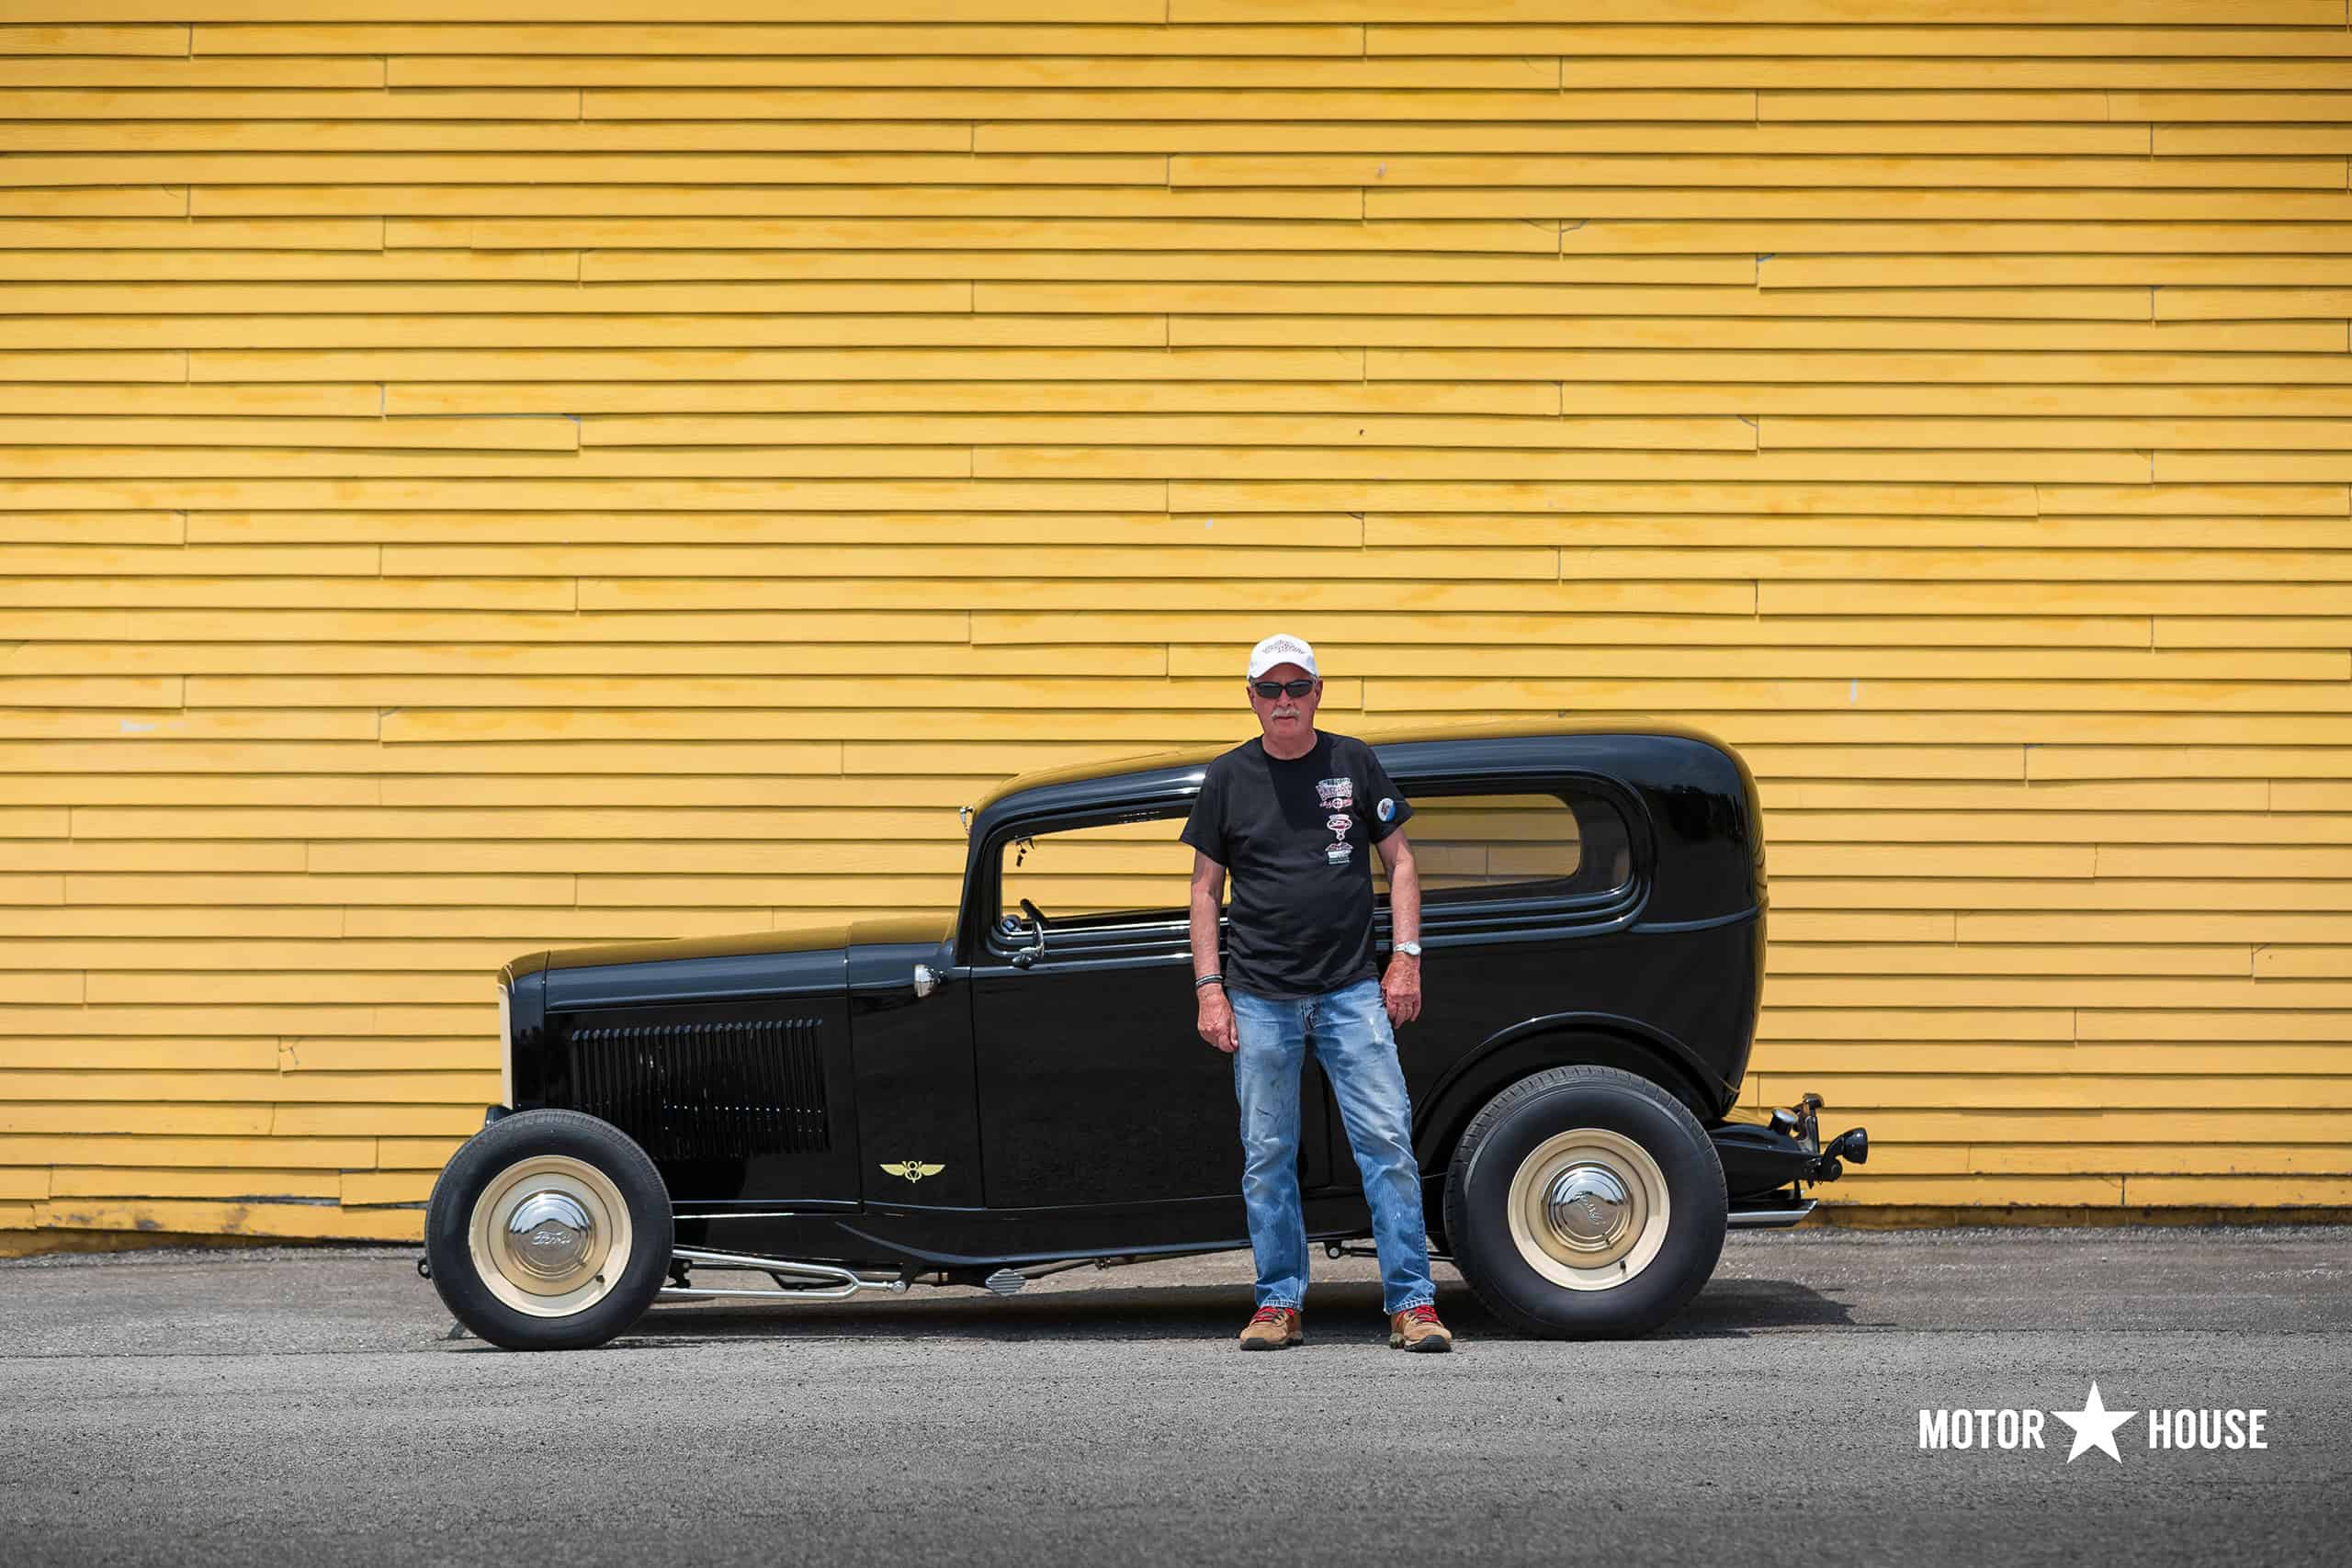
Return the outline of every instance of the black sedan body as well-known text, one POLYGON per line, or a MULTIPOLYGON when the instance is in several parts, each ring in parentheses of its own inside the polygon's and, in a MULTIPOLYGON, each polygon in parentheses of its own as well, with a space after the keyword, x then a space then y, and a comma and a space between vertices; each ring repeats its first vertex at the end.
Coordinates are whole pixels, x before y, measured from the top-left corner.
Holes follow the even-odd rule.
MULTIPOLYGON (((1086 852, 1107 865, 1121 845, 1176 836, 1216 747, 1017 777, 970 809, 960 909, 953 919, 889 918, 806 931, 540 953, 506 966, 508 1096, 490 1118, 547 1107, 585 1112, 626 1134, 650 1156, 670 1198, 676 1247, 765 1255, 952 1283, 1062 1259, 1126 1258, 1247 1247, 1232 1061, 1198 1037, 1185 908, 1008 908, 1007 870, 1064 832, 1107 840, 1086 852)), ((1589 1064, 1635 1075, 1687 1111, 1714 1143, 1732 1222, 1782 1223, 1801 1211, 1802 1181, 1837 1174, 1815 1141, 1809 1108, 1772 1127, 1726 1123, 1749 1058, 1762 982, 1767 901, 1761 823, 1754 779, 1733 750, 1691 729, 1555 721, 1368 737, 1417 812, 1411 834, 1423 871, 1424 1011, 1397 1033, 1438 1247, 1449 1164, 1472 1119, 1504 1089, 1550 1068, 1589 1064)), ((1367 1211, 1329 1094, 1310 1064, 1300 1163, 1309 1235, 1333 1241, 1369 1235, 1367 1211)), ((1385 964, 1389 913, 1382 895, 1375 936, 1385 964)))

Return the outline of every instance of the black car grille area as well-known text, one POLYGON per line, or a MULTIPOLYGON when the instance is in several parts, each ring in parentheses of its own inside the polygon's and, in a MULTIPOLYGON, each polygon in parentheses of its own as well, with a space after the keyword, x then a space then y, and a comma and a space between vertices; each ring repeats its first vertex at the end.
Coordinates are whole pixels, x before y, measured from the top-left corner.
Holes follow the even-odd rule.
POLYGON ((721 1021, 577 1027, 568 1040, 576 1108, 628 1132, 657 1162, 735 1158, 776 1154, 826 1152, 831 1143, 819 1019, 721 1021))

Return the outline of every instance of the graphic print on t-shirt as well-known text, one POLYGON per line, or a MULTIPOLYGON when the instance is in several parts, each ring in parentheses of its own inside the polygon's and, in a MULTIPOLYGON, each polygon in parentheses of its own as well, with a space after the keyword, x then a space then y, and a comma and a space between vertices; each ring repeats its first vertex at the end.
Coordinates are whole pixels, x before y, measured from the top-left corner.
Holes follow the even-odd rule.
POLYGON ((1319 780, 1317 784, 1318 798, 1323 807, 1333 814, 1327 818, 1326 824, 1337 840, 1324 848, 1327 861, 1335 865, 1348 863, 1351 857, 1351 847, 1347 836, 1354 819, 1345 812, 1353 803, 1353 781, 1351 775, 1319 780))

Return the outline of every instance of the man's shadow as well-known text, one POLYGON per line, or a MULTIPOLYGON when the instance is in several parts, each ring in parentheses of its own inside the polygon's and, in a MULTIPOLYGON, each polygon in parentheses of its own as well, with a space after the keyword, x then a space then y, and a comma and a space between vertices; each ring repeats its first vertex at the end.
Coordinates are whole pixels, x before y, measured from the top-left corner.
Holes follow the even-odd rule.
MULTIPOLYGON (((908 1295, 808 1302, 728 1302, 659 1305, 606 1348, 631 1349, 745 1340, 944 1338, 991 1343, 1030 1340, 1112 1341, 1232 1337, 1247 1319, 1253 1301, 1247 1284, 1148 1285, 1054 1291, 1001 1299, 973 1291, 919 1288, 908 1295)), ((1816 1326, 1856 1326, 1849 1306, 1795 1280, 1717 1279, 1672 1321, 1645 1337, 1668 1340, 1739 1337, 1758 1330, 1816 1326)), ((1306 1315, 1310 1342, 1385 1344, 1380 1288, 1375 1281, 1348 1280, 1315 1284, 1306 1315)), ((1540 1341, 1487 1314, 1465 1285, 1442 1280, 1437 1300, 1442 1315, 1465 1340, 1540 1341)))

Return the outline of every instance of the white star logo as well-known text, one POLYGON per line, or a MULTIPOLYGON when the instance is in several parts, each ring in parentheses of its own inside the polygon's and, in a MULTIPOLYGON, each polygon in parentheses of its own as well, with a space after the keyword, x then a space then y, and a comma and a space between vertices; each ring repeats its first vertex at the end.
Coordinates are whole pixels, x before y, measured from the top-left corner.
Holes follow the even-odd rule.
POLYGON ((2103 1405, 2097 1382, 2092 1381, 2085 1406, 2076 1412, 2052 1410, 2051 1414, 2069 1426, 2075 1434, 2067 1460, 2068 1464, 2090 1449, 2101 1449, 2120 1463, 2121 1459, 2113 1436, 2117 1428, 2139 1413, 2135 1410, 2109 1411, 2103 1405))

